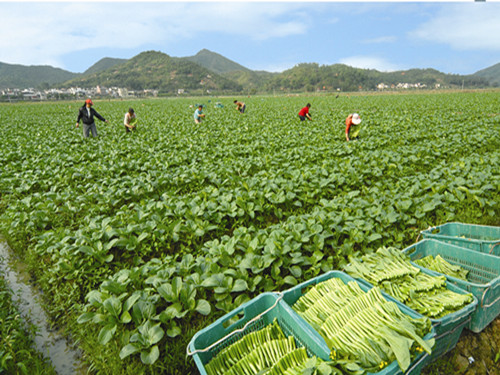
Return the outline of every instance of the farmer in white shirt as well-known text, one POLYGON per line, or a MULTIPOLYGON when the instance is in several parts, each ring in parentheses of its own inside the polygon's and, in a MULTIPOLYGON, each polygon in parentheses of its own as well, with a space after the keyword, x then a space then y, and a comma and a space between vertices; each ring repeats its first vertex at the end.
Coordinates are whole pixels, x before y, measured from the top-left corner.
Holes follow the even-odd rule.
POLYGON ((136 129, 136 116, 133 108, 129 108, 128 112, 125 114, 124 121, 125 129, 127 133, 132 131, 136 129))

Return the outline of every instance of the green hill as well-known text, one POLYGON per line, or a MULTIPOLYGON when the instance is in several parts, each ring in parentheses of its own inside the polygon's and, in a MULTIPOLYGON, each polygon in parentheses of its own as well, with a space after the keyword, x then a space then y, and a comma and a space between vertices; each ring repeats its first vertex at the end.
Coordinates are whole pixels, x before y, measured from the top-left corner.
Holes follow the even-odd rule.
POLYGON ((86 70, 83 74, 84 75, 88 75, 106 70, 114 66, 124 63, 129 60, 126 59, 112 58, 103 58, 86 70))
POLYGON ((207 90, 214 92, 238 92, 242 90, 241 86, 236 83, 186 59, 171 57, 163 53, 155 51, 146 51, 127 61, 103 71, 79 77, 64 83, 65 87, 75 86, 86 87, 91 87, 99 85, 110 87, 124 87, 134 90, 155 89, 162 93, 177 93, 177 90, 182 89, 191 93, 203 93, 207 90))
POLYGON ((250 70, 241 65, 234 62, 221 55, 206 49, 203 49, 196 54, 196 55, 184 58, 210 70, 216 73, 224 73, 236 71, 250 71, 250 70))
POLYGON ((463 83, 467 88, 476 88, 489 86, 488 80, 480 77, 445 74, 433 69, 413 69, 404 71, 382 72, 376 70, 356 68, 341 64, 327 65, 321 66, 315 63, 303 63, 272 77, 265 85, 267 92, 272 90, 303 91, 313 91, 320 89, 348 91, 369 90, 375 90, 379 84, 383 83, 389 87, 395 87, 399 84, 420 84, 420 87, 433 88, 438 84, 447 87, 461 87, 463 83))
POLYGON ((486 79, 491 83, 497 86, 500 86, 500 63, 499 63, 489 67, 481 70, 473 74, 475 76, 480 77, 486 79))
POLYGON ((34 88, 44 86, 49 86, 60 83, 79 76, 79 74, 70 72, 62 69, 49 66, 33 66, 15 65, 3 63, 0 62, 0 88, 17 88, 21 89, 28 88, 34 88))

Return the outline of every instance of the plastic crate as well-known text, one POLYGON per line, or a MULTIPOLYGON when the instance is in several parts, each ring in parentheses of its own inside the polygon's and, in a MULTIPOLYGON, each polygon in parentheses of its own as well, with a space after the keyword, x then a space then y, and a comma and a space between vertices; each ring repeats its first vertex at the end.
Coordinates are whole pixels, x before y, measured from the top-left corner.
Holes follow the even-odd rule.
MULTIPOLYGON (((464 327, 468 326, 472 320, 472 315, 476 310, 479 301, 473 293, 473 302, 472 302, 461 309, 438 319, 430 319, 435 330, 435 345, 430 357, 430 362, 441 356, 455 347, 462 332, 464 327)), ((447 280, 446 285, 447 289, 460 294, 466 294, 468 292, 447 280)), ((440 274, 433 272, 422 267, 418 267, 425 273, 434 276, 439 276, 440 274)), ((404 306, 408 309, 417 313, 390 295, 387 295, 387 298, 395 302, 404 306)), ((373 287, 373 285, 364 279, 355 279, 360 282, 360 283, 369 287, 373 287)))
POLYGON ((206 375, 205 365, 222 350, 251 332, 258 330, 271 323, 276 318, 285 335, 294 337, 298 347, 305 347, 309 356, 316 356, 328 361, 330 352, 324 348, 316 338, 316 333, 299 321, 296 314, 287 309, 276 293, 264 293, 249 301, 220 318, 210 325, 195 334, 188 345, 189 352, 194 353, 193 358, 201 375, 206 375), (269 309, 269 310, 258 319, 250 323, 243 331, 227 336, 237 330, 241 330, 247 323, 269 309), (221 339, 222 341, 207 351, 202 351, 221 339), (238 320, 231 323, 234 319, 238 320))
POLYGON ((424 239, 434 239, 484 253, 488 253, 493 255, 500 256, 500 227, 458 223, 453 222, 430 228, 421 232, 424 239))
MULTIPOLYGON (((283 293, 283 301, 291 312, 295 313, 291 307, 307 290, 309 286, 315 285, 332 278, 339 278, 345 283, 352 281, 357 282, 361 289, 366 292, 373 287, 370 285, 366 285, 342 271, 331 271, 317 277, 302 283, 284 292, 283 293)), ((430 361, 431 356, 424 351, 416 357, 404 374, 409 374, 418 375, 421 371, 430 361)), ((398 375, 403 373, 396 360, 391 363, 391 364, 375 374, 380 375, 398 375)), ((398 301, 391 299, 391 301, 395 302, 402 312, 413 318, 421 318, 422 316, 398 301)), ((309 325, 302 317, 297 314, 297 318, 301 321, 301 324, 306 326, 313 330, 318 340, 322 343, 324 350, 330 353, 330 350, 327 345, 322 336, 309 325)), ((427 340, 435 337, 435 331, 432 327, 432 331, 423 338, 427 340)), ((383 296, 387 299, 391 297, 382 292, 383 296)))
MULTIPOLYGON (((483 253, 435 240, 423 240, 403 250, 413 261, 429 255, 437 256, 438 254, 451 264, 458 265, 469 271, 468 278, 468 282, 451 276, 445 275, 449 282, 473 294, 478 300, 477 306, 471 317, 471 321, 467 327, 472 331, 476 333, 480 332, 500 314, 500 257, 483 253)), ((415 264, 419 268, 435 275, 444 275, 435 271, 429 270, 415 264)))

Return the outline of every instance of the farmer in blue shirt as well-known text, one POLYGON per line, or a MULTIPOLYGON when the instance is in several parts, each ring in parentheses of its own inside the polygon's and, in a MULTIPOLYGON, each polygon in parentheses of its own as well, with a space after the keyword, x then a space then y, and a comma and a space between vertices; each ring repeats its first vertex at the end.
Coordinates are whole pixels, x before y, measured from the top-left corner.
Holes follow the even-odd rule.
POLYGON ((202 123, 201 122, 203 117, 204 118, 205 118, 205 114, 202 113, 203 104, 202 106, 201 103, 195 111, 194 114, 194 120, 196 124, 202 123))

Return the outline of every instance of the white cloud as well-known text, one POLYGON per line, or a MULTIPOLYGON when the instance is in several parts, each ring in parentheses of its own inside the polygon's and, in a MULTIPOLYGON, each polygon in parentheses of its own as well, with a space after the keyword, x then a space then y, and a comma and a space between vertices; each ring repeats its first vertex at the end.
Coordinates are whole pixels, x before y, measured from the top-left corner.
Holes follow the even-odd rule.
POLYGON ((446 44, 457 50, 489 50, 500 51, 500 4, 486 3, 444 5, 439 13, 410 34, 412 36, 425 41, 431 41, 446 44))
POLYGON ((374 69, 380 71, 387 72, 400 70, 405 69, 401 67, 389 62, 384 59, 376 57, 370 56, 352 56, 340 60, 340 63, 353 67, 365 69, 374 69))
POLYGON ((10 63, 29 65, 49 64, 62 67, 58 60, 62 55, 94 48, 139 48, 144 45, 167 45, 171 42, 195 37, 201 33, 217 33, 231 34, 246 39, 262 40, 302 34, 307 31, 307 17, 302 16, 301 9, 307 9, 308 3, 285 3, 193 2, 127 2, 123 3, 90 1, 85 3, 0 3, 0 14, 2 14, 2 26, 0 30, 0 61, 10 63))
POLYGON ((379 37, 365 40, 363 43, 370 44, 378 44, 389 43, 393 43, 397 41, 397 37, 395 36, 381 36, 383 37, 379 37))

